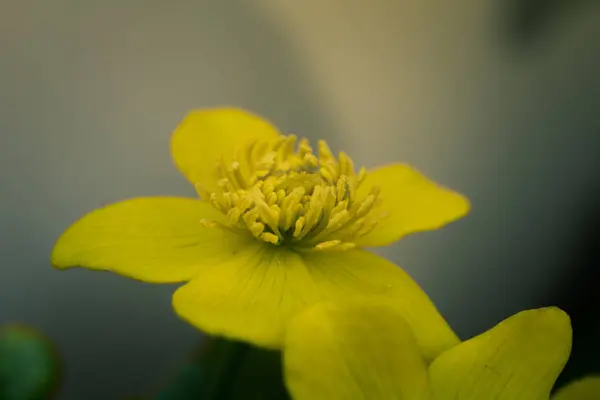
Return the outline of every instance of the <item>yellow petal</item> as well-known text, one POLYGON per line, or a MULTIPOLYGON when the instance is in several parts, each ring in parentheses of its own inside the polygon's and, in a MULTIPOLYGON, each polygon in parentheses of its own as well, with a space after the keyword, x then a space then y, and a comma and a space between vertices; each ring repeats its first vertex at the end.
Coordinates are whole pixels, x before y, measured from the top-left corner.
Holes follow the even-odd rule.
POLYGON ((596 400, 600 398, 600 376, 588 376, 570 383, 558 391, 552 398, 552 400, 596 400))
POLYGON ((260 139, 265 140, 276 140, 279 134, 277 129, 266 120, 261 117, 240 109, 232 108, 215 108, 213 109, 203 109, 191 111, 174 131, 171 142, 172 155, 176 165, 192 184, 198 184, 211 192, 216 190, 215 170, 220 157, 224 157, 225 160, 231 162, 236 147, 252 140, 260 139))
POLYGON ((260 253, 252 253, 240 260, 234 260, 212 268, 206 268, 190 282, 177 290, 173 298, 173 304, 176 311, 181 317, 205 332, 245 341, 269 348, 278 348, 282 345, 284 327, 292 316, 305 307, 318 301, 319 297, 309 272, 299 256, 295 253, 286 249, 264 244, 260 253))
POLYGON ((432 363, 429 370, 430 382, 435 400, 479 400, 484 399, 507 400, 547 400, 556 379, 563 368, 570 354, 572 334, 569 317, 560 309, 552 307, 521 312, 501 322, 492 329, 461 344, 444 353, 432 363))
POLYGON ((223 217, 208 204, 195 199, 160 197, 132 199, 112 204, 87 214, 66 230, 56 243, 51 256, 52 265, 62 269, 78 266, 99 270, 109 271, 143 281, 161 283, 186 281, 197 274, 199 269, 237 256, 243 247, 253 244, 255 240, 218 229, 203 227, 200 222, 203 218, 213 220, 223 217))
POLYGON ((375 211, 387 215, 370 233, 358 239, 357 244, 361 246, 383 246, 394 242, 406 235, 411 233, 437 229, 466 215, 470 207, 468 200, 463 196, 451 190, 438 185, 419 172, 407 165, 395 164, 378 168, 369 172, 358 190, 358 196, 367 196, 373 187, 380 187, 381 204, 375 211))
POLYGON ((427 369, 411 329, 401 317, 390 308, 374 304, 350 303, 321 303, 296 316, 287 328, 284 352, 284 369, 286 386, 295 400, 317 400, 321 399, 350 400, 370 399, 377 400, 423 400, 428 398, 427 369))
POLYGON ((414 332, 418 343, 424 356, 428 362, 444 351, 458 344, 459 340, 427 295, 413 279, 399 267, 381 257, 363 250, 352 250, 343 252, 315 252, 305 255, 305 262, 310 268, 311 274, 320 291, 323 298, 334 301, 345 301, 355 299, 360 299, 383 302, 392 305, 402 316, 414 332))
POLYGON ((189 283, 176 291, 173 301, 174 307, 180 316, 200 329, 209 333, 246 341, 268 348, 281 348, 285 326, 293 316, 305 308, 323 300, 344 301, 350 299, 360 299, 392 303, 416 332, 417 338, 426 358, 430 360, 441 352, 457 344, 458 339, 426 295, 410 277, 400 269, 382 258, 361 250, 324 253, 315 252, 301 255, 285 248, 265 244, 261 253, 251 253, 249 257, 242 257, 214 268, 205 268, 189 283))

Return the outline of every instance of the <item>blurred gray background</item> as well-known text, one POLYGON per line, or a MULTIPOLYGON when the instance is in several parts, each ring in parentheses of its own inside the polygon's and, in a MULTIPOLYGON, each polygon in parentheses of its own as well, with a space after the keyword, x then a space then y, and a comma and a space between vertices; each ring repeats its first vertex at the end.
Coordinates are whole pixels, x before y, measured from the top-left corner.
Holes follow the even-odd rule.
POLYGON ((274 0, 154 1, 0 0, 0 323, 19 321, 37 326, 57 341, 67 366, 61 399, 111 399, 141 393, 156 386, 174 372, 201 336, 172 313, 169 299, 176 285, 155 286, 87 270, 55 271, 48 262, 55 239, 70 223, 89 210, 128 197, 147 195, 194 195, 194 191, 172 165, 168 145, 171 131, 190 108, 221 105, 242 106, 268 117, 283 129, 314 139, 327 138, 333 148, 348 151, 357 163, 372 166, 396 160, 410 162, 434 179, 466 194, 474 206, 469 216, 441 231, 412 236, 379 252, 405 268, 427 291, 463 339, 483 331, 513 312, 554 302, 573 272, 573 252, 584 223, 599 206, 600 186, 600 10, 597 2, 573 1, 445 0, 313 0, 293 1, 274 0))

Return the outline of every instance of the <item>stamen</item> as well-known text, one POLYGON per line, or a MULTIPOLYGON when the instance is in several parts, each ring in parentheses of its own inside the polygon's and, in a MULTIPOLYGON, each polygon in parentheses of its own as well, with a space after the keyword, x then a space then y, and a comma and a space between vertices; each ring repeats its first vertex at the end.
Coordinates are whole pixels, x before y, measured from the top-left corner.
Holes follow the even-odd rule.
POLYGON ((304 159, 306 155, 310 155, 313 156, 313 151, 307 139, 303 138, 304 139, 301 139, 299 143, 298 156, 302 159, 304 159))
POLYGON ((352 249, 356 247, 355 243, 349 242, 343 242, 339 240, 334 240, 326 242, 321 242, 315 246, 315 250, 321 251, 328 250, 339 250, 344 251, 352 249))
POLYGON ((342 243, 341 240, 333 240, 331 241, 323 242, 316 245, 315 248, 315 249, 320 250, 324 250, 339 246, 342 243))
POLYGON ((320 171, 322 174, 326 171, 329 177, 331 177, 330 183, 337 181, 337 180, 339 176, 338 169, 336 164, 335 161, 331 161, 323 164, 323 166, 320 171))
POLYGON ((361 203, 356 203, 361 205, 357 209, 356 213, 356 217, 360 217, 364 216, 370 212, 374 205, 377 197, 375 195, 371 194, 366 197, 361 203))
POLYGON ((208 220, 203 218, 203 219, 200 220, 200 225, 206 228, 215 228, 219 225, 216 222, 208 220))
POLYGON ((275 152, 277 152, 285 143, 287 139, 288 138, 284 135, 280 135, 275 141, 273 145, 272 146, 272 150, 275 152))
POLYGON ((253 209, 245 213, 244 214, 242 218, 243 219, 245 224, 249 229, 257 223, 258 213, 256 208, 253 209))
POLYGON ((231 174, 233 179, 232 179, 237 187, 241 189, 245 189, 247 187, 247 183, 245 179, 242 174, 239 162, 236 161, 232 163, 232 167, 230 171, 229 171, 231 174))
POLYGON ((352 218, 348 210, 343 210, 332 217, 329 221, 328 225, 323 233, 324 234, 337 230, 340 228, 352 218))
POLYGON ((335 161, 335 159, 333 155, 326 142, 322 140, 319 140, 318 142, 319 158, 322 163, 326 163, 331 161, 335 161))
POLYGON ((255 222, 249 226, 249 229, 250 231, 253 235, 254 236, 258 238, 261 233, 263 233, 265 226, 264 224, 257 222, 255 222))
POLYGON ((279 237, 271 233, 265 232, 266 233, 261 233, 259 236, 260 239, 268 243, 274 244, 278 244, 279 242, 279 237))
POLYGON ((340 166, 340 173, 341 175, 352 176, 354 175, 354 167, 353 163, 351 159, 346 153, 342 152, 340 152, 338 157, 340 166))
POLYGON ((303 215, 296 220, 295 227, 293 234, 294 239, 298 238, 303 230, 304 226, 305 218, 303 215))
POLYGON ((231 208, 227 214, 227 222, 231 225, 237 225, 242 213, 241 209, 237 207, 233 208, 231 208))
POLYGON ((287 159, 294 155, 293 154, 297 138, 295 135, 289 135, 283 146, 281 153, 282 159, 287 159))
POLYGON ((333 175, 328 168, 321 168, 319 172, 325 178, 329 184, 333 183, 335 179, 333 175))
POLYGON ((335 249, 344 251, 349 250, 356 248, 356 244, 351 242, 347 242, 339 245, 339 246, 335 249))
POLYGON ((195 189, 199 196, 201 200, 209 200, 212 194, 199 183, 197 183, 193 186, 195 186, 195 189))
POLYGON ((303 157, 303 161, 308 168, 310 169, 314 168, 318 166, 319 162, 317 158, 314 154, 307 154, 303 157))
POLYGON ((306 139, 297 140, 295 135, 280 137, 274 142, 253 141, 235 150, 233 161, 228 163, 222 158, 216 167, 217 191, 210 193, 200 185, 196 185, 196 189, 202 200, 208 201, 225 216, 225 223, 203 220, 199 224, 208 228, 218 227, 239 232, 246 232, 262 242, 277 245, 289 245, 301 250, 332 251, 345 251, 355 247, 356 238, 369 233, 376 227, 382 216, 375 213, 381 201, 378 188, 372 188, 368 194, 357 197, 358 189, 367 176, 366 169, 362 168, 355 174, 353 162, 346 153, 340 152, 337 160, 324 141, 318 141, 318 157, 306 139))
POLYGON ((267 203, 270 207, 271 206, 277 203, 278 199, 277 193, 273 192, 270 192, 267 198, 267 203))
POLYGON ((363 182, 366 177, 367 173, 366 169, 363 167, 361 167, 358 174, 357 179, 357 185, 359 185, 363 182))
POLYGON ((305 217, 305 225, 301 234, 296 239, 301 239, 313 229, 318 223, 322 216, 324 206, 323 195, 325 194, 324 191, 323 186, 316 186, 312 195, 310 199, 308 210, 305 217))
POLYGON ((346 193, 348 192, 348 181, 347 177, 343 175, 337 182, 336 187, 337 193, 336 195, 339 202, 345 201, 346 197, 346 193))
POLYGON ((255 145, 251 145, 251 146, 249 154, 249 164, 251 165, 256 164, 257 160, 259 160, 263 158, 268 150, 269 146, 268 142, 262 141, 258 141, 260 142, 255 142, 255 145))

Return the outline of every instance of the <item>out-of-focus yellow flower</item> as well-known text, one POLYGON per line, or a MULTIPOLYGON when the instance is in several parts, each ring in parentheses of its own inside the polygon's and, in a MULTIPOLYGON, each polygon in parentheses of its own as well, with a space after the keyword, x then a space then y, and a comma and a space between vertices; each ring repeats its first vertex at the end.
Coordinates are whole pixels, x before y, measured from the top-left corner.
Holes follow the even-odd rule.
POLYGON ((552 396, 552 400, 596 400, 600 399, 600 376, 587 376, 570 383, 564 387, 558 390, 556 394, 552 396))
POLYGON ((305 307, 324 300, 377 299, 394 304, 415 332, 424 353, 431 358, 459 341, 427 296, 407 274, 386 260, 366 251, 361 247, 387 245, 410 233, 436 229, 468 213, 469 204, 465 197, 435 184, 407 165, 395 164, 367 171, 364 167, 357 171, 345 152, 335 157, 323 140, 318 143, 318 152, 314 152, 307 140, 281 134, 272 124, 258 116, 239 109, 218 108, 191 111, 172 135, 172 154, 176 165, 197 190, 200 198, 155 197, 126 200, 91 212, 72 225, 59 239, 52 253, 52 264, 61 269, 77 266, 110 271, 146 282, 162 283, 190 281, 175 292, 173 302, 176 312, 183 318, 204 331, 273 348, 280 347, 285 327, 290 318, 305 307))
MULTIPOLYGON (((410 327, 396 311, 386 306, 362 304, 349 304, 321 303, 301 313, 292 320, 286 334, 284 360, 286 384, 295 400, 379 400, 409 399, 413 400, 548 400, 555 381, 570 355, 572 334, 569 316, 557 308, 545 308, 521 312, 501 322, 493 328, 444 352, 429 365, 423 358, 410 327)), ((598 380, 593 379, 574 385, 556 396, 555 400, 587 400, 593 397, 575 397, 576 393, 589 393, 600 388, 598 380)))

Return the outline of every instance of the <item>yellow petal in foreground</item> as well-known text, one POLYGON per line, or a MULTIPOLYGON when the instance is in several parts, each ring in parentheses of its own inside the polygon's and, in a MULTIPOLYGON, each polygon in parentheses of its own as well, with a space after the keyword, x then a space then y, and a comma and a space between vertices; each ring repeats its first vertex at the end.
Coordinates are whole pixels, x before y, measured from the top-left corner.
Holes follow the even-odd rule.
MULTIPOLYGON (((445 352, 427 367, 410 327, 395 309, 368 301, 347 301, 331 303, 320 303, 296 316, 288 326, 284 350, 284 366, 286 383, 295 400, 324 399, 361 399, 378 400, 401 399, 464 400, 548 400, 550 391, 569 355, 571 340, 570 319, 558 308, 549 308, 526 311, 509 318, 490 330, 445 352)), ((559 392, 552 400, 576 400, 597 399, 600 387, 600 377, 591 377, 570 385, 559 392)))
POLYGON ((552 400, 596 400, 600 399, 600 376, 588 376, 570 383, 558 391, 552 398, 552 400))
POLYGON ((208 204, 198 200, 183 198, 155 198, 138 198, 122 201, 91 212, 83 217, 74 224, 60 237, 53 250, 51 260, 54 266, 62 269, 77 266, 84 266, 91 269, 110 271, 132 278, 148 282, 161 283, 178 282, 190 280, 205 266, 217 264, 225 260, 237 259, 242 249, 256 245, 256 241, 243 236, 205 227, 199 222, 203 219, 220 219, 219 213, 208 204))
MULTIPOLYGON (((195 109, 187 115, 173 133, 171 143, 171 150, 175 164, 192 184, 202 186, 205 190, 212 191, 217 190, 216 168, 222 157, 229 163, 233 162, 236 149, 242 148, 244 144, 256 140, 274 141, 279 137, 279 133, 275 127, 265 119, 244 110, 233 108, 195 109)), ((237 162, 244 161, 244 158, 238 155, 237 162)))
POLYGON ((562 311, 556 308, 544 308, 521 312, 503 321, 490 330, 465 342, 445 352, 430 365, 429 374, 433 397, 437 400, 479 400, 484 399, 507 400, 547 400, 554 383, 569 357, 572 335, 569 317, 562 311))
POLYGON ((470 207, 468 200, 462 195, 451 190, 438 185, 410 166, 402 164, 395 164, 370 170, 358 191, 359 196, 368 194, 374 188, 380 188, 381 205, 375 210, 385 216, 371 232, 357 240, 358 246, 382 246, 392 243, 409 234, 417 232, 437 229, 466 215, 470 207))
POLYGON ((419 345, 426 358, 430 360, 441 352, 458 344, 459 340, 426 295, 412 279, 403 271, 384 259, 362 250, 354 250, 333 254, 313 252, 301 255, 284 247, 276 249, 266 247, 259 253, 254 253, 242 263, 237 260, 202 270, 193 281, 179 289, 174 296, 174 307, 181 317, 207 332, 244 340, 266 347, 277 348, 281 346, 285 329, 291 318, 305 308, 322 301, 342 301, 355 300, 384 302, 391 304, 398 313, 403 316, 416 334, 419 345))
POLYGON ((322 303, 298 315, 289 325, 284 348, 284 370, 286 385, 295 400, 423 400, 429 399, 426 367, 410 327, 391 308, 368 304, 322 303))

